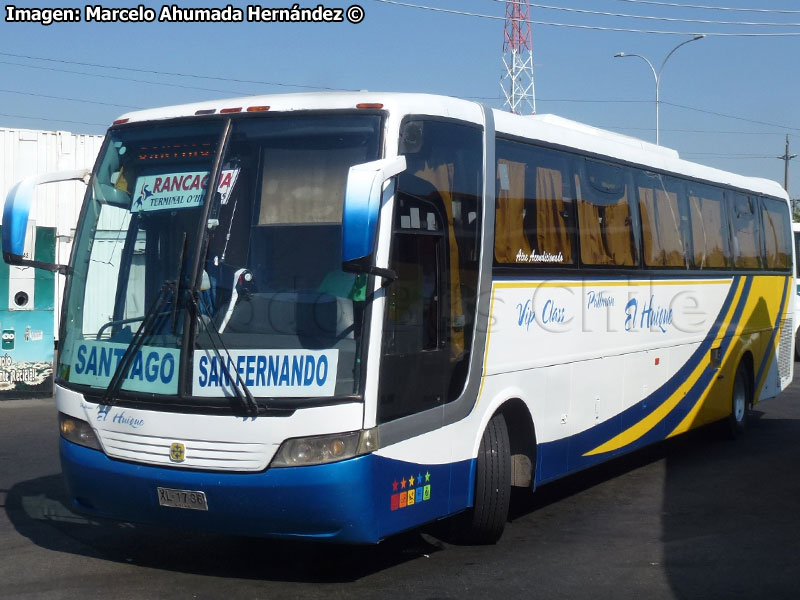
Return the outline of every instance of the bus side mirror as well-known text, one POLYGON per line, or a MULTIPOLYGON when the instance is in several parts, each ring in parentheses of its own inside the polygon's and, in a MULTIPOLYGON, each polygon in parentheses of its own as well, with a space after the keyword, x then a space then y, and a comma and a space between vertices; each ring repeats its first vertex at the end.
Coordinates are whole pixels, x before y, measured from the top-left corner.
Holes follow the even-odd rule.
POLYGON ((34 176, 24 179, 10 189, 5 203, 2 222, 2 248, 3 258, 8 265, 30 266, 64 274, 67 266, 52 264, 34 260, 32 256, 25 257, 25 244, 31 205, 36 187, 41 184, 63 182, 76 180, 88 183, 90 175, 87 169, 59 172, 34 176))
POLYGON ((342 221, 342 267, 344 271, 359 273, 369 273, 393 279, 392 274, 385 269, 378 269, 373 263, 372 257, 380 207, 385 182, 406 169, 406 159, 403 155, 353 166, 349 170, 344 201, 342 221))

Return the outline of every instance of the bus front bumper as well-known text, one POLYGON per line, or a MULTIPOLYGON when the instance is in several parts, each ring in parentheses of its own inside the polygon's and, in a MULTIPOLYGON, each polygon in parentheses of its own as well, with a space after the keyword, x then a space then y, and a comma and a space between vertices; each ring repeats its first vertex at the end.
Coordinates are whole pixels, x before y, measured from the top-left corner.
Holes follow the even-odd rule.
POLYGON ((61 462, 73 508, 81 513, 119 520, 246 536, 318 539, 349 543, 373 543, 380 540, 375 504, 369 494, 375 461, 371 455, 331 464, 310 467, 269 469, 258 473, 227 473, 185 470, 130 463, 111 459, 101 452, 77 445, 61 438, 60 442, 61 462), (209 510, 195 510, 160 506, 158 487, 204 492, 209 510))
POLYGON ((230 473, 168 468, 132 463, 109 458, 102 452, 77 445, 60 438, 60 448, 62 467, 73 508, 81 513, 111 519, 235 535, 357 543, 376 543, 385 537, 463 510, 473 503, 471 492, 474 473, 474 460, 441 465, 423 465, 394 460, 372 454, 325 465, 270 469, 256 473, 230 473), (205 494, 208 511, 160 506, 158 487, 174 490, 201 491, 205 494))

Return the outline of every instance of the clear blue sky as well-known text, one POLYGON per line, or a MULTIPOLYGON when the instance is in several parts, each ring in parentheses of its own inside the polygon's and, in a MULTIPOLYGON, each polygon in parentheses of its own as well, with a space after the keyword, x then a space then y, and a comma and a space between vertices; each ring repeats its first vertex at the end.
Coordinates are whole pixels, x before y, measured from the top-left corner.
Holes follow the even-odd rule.
MULTIPOLYGON (((247 94, 291 92, 322 88, 425 92, 480 99, 500 108, 500 82, 505 3, 497 0, 402 0, 411 4, 486 15, 468 16, 389 4, 378 0, 355 0, 366 10, 363 23, 315 24, 257 23, 210 24, 200 23, 55 24, 48 26, 0 22, 0 126, 101 133, 116 116, 135 107, 150 107, 247 94), (207 78, 132 71, 125 68, 213 77, 207 78), (120 68, 103 68, 74 63, 89 63, 120 68)), ((723 169, 782 181, 785 135, 790 133, 793 151, 800 154, 800 4, 795 0, 672 0, 654 3, 642 0, 544 0, 531 6, 531 20, 603 28, 685 32, 681 35, 585 29, 535 24, 533 30, 537 110, 655 141, 654 79, 646 63, 636 58, 614 59, 619 51, 646 55, 658 67, 669 50, 695 33, 790 33, 784 37, 730 37, 713 35, 677 50, 664 69, 661 86, 661 142, 690 159, 723 169), (545 6, 660 18, 644 19, 556 10, 545 6), (693 23, 685 21, 731 21, 739 24, 693 23), (719 8, 758 9, 762 12, 725 10, 719 8), (757 22, 779 23, 775 26, 746 25, 757 22), (694 4, 716 9, 690 8, 694 4)), ((793 197, 800 198, 800 157, 792 162, 790 188, 793 197)), ((57 3, 15 2, 18 7, 84 7, 83 1, 57 3)), ((180 2, 182 7, 225 7, 221 2, 180 2)), ((139 2, 105 2, 105 7, 133 7, 139 2)), ((293 3, 271 0, 262 5, 289 8, 293 3)), ((326 7, 347 7, 352 3, 330 0, 326 7)), ((162 3, 142 0, 145 5, 160 10, 162 3)), ((323 0, 300 4, 311 8, 323 0)))

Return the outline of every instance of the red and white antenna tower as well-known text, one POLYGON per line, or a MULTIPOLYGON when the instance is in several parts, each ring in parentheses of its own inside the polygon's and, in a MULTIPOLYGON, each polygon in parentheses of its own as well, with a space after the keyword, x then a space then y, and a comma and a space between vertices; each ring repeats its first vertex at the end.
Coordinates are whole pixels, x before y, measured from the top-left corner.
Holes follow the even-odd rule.
POLYGON ((528 0, 508 0, 506 8, 503 54, 503 61, 505 69, 501 77, 501 88, 505 97, 505 106, 514 114, 536 114, 534 82, 532 44, 532 35, 530 21, 530 9, 528 0))

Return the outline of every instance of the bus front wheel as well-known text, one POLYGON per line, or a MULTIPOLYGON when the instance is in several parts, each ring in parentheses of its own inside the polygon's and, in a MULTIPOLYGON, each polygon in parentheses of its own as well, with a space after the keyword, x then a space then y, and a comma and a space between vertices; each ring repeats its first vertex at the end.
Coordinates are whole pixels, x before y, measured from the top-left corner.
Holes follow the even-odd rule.
POLYGON ((507 425, 504 416, 498 413, 493 416, 484 432, 478 452, 475 481, 475 494, 473 507, 465 513, 459 521, 459 536, 464 542, 474 544, 492 544, 498 541, 502 534, 508 517, 511 487, 511 464, 510 443, 507 425))

